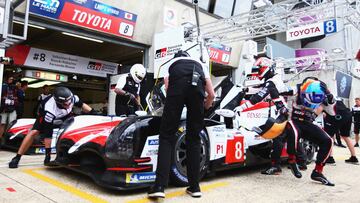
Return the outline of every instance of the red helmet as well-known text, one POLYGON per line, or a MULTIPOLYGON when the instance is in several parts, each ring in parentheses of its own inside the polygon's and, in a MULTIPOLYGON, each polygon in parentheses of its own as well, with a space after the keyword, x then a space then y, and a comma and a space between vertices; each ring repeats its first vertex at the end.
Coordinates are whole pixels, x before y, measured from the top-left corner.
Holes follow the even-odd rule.
POLYGON ((257 75, 258 76, 260 80, 264 78, 266 78, 266 76, 272 73, 273 75, 274 71, 274 61, 266 57, 259 57, 254 64, 253 68, 252 69, 252 73, 257 75))

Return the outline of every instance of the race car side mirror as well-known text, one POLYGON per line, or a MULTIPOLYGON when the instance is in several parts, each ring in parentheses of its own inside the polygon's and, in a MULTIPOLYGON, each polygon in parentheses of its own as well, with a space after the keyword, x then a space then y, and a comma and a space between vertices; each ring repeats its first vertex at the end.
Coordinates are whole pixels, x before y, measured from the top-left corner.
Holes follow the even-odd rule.
POLYGON ((235 115, 234 111, 227 109, 217 109, 219 110, 215 110, 215 114, 222 116, 226 118, 233 118, 235 115))

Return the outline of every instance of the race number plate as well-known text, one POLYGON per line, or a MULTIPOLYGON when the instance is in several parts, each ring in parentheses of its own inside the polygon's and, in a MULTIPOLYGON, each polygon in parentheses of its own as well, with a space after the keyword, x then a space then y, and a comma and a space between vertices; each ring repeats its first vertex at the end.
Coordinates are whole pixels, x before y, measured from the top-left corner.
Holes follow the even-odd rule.
POLYGON ((240 136, 235 136, 234 139, 228 140, 227 143, 227 149, 226 154, 225 163, 229 164, 231 163, 235 163, 244 162, 245 158, 244 149, 244 137, 240 136))

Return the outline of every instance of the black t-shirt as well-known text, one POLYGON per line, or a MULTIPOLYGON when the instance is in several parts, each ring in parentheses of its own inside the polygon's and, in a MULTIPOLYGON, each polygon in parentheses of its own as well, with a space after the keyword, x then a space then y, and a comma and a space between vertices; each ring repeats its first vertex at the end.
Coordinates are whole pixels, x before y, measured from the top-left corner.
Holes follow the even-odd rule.
POLYGON ((335 124, 339 122, 341 122, 340 123, 348 120, 351 119, 352 114, 349 108, 347 108, 345 104, 341 101, 336 101, 335 110, 336 114, 335 116, 331 116, 327 114, 326 113, 325 121, 330 123, 335 124))
POLYGON ((354 119, 354 122, 359 123, 360 123, 360 106, 355 105, 352 109, 352 115, 354 119))

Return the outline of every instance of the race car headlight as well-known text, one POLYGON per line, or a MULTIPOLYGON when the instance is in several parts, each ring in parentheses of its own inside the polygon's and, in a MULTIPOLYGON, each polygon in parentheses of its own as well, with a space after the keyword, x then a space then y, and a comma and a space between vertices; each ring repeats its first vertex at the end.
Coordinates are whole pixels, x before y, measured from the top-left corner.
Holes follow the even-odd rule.
POLYGON ((131 119, 126 119, 121 123, 117 126, 114 129, 109 136, 106 142, 105 151, 106 157, 110 159, 123 160, 129 160, 134 154, 136 143, 140 138, 142 134, 143 135, 148 133, 149 124, 150 118, 144 118, 140 119, 134 118, 129 118, 131 119))
POLYGON ((136 127, 135 123, 128 125, 124 130, 122 126, 117 126, 112 132, 108 138, 106 143, 105 150, 106 156, 111 159, 122 159, 126 160, 130 158, 132 156, 133 152, 133 137, 135 133, 136 129, 136 127))

